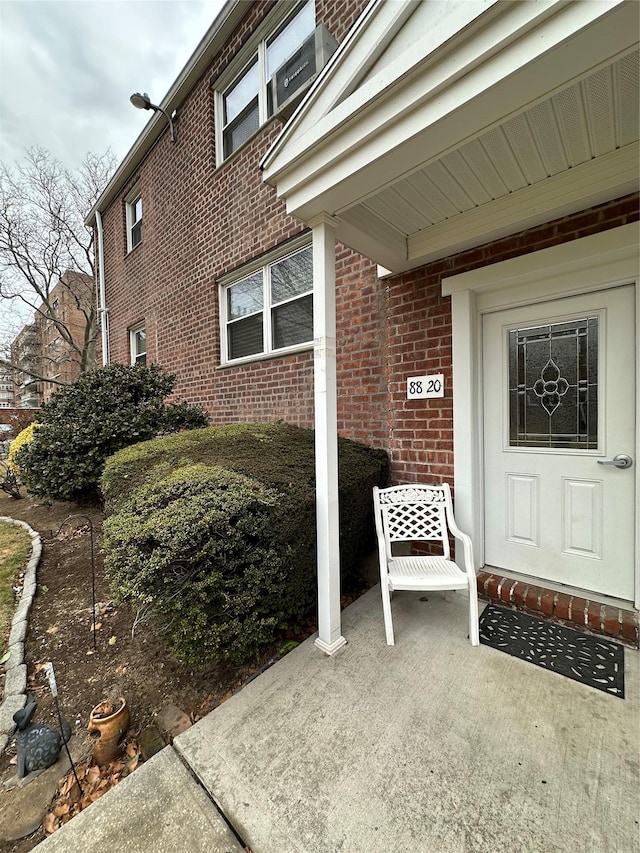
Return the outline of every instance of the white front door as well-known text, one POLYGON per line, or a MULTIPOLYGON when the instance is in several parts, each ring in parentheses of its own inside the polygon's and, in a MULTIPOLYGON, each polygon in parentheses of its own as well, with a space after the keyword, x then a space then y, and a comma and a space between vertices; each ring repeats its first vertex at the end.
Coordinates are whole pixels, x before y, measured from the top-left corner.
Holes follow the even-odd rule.
POLYGON ((626 600, 634 599, 634 501, 637 460, 633 459, 635 436, 635 307, 633 286, 623 286, 572 297, 485 314, 483 328, 485 565, 626 600), (608 464, 618 456, 618 464, 633 464, 626 468, 608 464))

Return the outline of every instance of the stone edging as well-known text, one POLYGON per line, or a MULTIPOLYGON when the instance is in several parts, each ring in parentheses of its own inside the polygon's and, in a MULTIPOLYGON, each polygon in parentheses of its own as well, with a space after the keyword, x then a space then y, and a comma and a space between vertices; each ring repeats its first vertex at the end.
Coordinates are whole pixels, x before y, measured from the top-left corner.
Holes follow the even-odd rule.
POLYGON ((0 521, 22 527, 31 536, 32 552, 25 571, 22 591, 19 603, 13 618, 7 650, 12 654, 4 665, 6 672, 3 698, 0 707, 0 753, 4 750, 16 727, 13 721, 13 714, 24 707, 26 703, 27 671, 24 645, 27 629, 27 619, 36 590, 36 569, 42 553, 42 545, 40 535, 25 522, 0 515, 0 521))

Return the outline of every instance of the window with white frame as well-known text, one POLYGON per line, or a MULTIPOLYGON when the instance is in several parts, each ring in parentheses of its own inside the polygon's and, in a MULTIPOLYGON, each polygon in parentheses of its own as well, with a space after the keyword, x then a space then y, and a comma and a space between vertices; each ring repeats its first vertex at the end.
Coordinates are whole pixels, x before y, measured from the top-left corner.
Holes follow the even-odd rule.
POLYGON ((248 275, 234 282, 221 286, 221 304, 223 351, 222 362, 276 353, 308 345, 313 341, 313 288, 312 247, 309 245, 287 255, 268 262, 248 275))
POLYGON ((130 330, 130 343, 131 363, 134 365, 146 365, 146 332, 144 324, 140 324, 130 330))
MULTIPOLYGON (((242 55, 243 67, 228 84, 224 76, 216 93, 216 103, 217 163, 221 163, 250 138, 273 113, 270 80, 274 73, 300 46, 315 30, 315 0, 304 0, 304 2, 289 5, 288 9, 294 9, 287 17, 276 22, 264 33, 259 30, 242 55)), ((283 4, 277 9, 287 9, 287 4, 283 4)))
POLYGON ((126 207, 127 252, 129 252, 141 243, 142 239, 142 196, 139 188, 135 188, 127 197, 125 201, 126 207))

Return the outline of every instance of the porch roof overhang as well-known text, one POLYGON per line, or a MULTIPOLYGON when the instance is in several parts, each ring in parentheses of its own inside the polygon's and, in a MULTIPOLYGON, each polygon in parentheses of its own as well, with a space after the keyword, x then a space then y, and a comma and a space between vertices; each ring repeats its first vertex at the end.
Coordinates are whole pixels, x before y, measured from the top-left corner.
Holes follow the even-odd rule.
POLYGON ((637 190, 639 173, 638 64, 639 3, 627 0, 559 2, 505 2, 452 4, 453 12, 431 32, 416 37, 409 51, 397 52, 386 65, 379 58, 402 27, 410 27, 415 4, 373 1, 349 39, 343 44, 263 162, 264 177, 286 201, 288 211, 307 222, 324 212, 336 218, 336 238, 395 274, 637 190), (359 70, 349 66, 355 55, 359 70))

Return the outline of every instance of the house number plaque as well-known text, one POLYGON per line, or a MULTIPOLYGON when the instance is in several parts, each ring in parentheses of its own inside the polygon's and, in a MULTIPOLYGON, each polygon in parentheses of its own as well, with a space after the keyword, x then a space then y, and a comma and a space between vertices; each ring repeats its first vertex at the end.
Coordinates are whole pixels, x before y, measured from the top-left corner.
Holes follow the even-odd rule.
POLYGON ((444 374, 432 374, 432 375, 409 377, 407 380, 407 399, 424 399, 444 397, 444 374))

